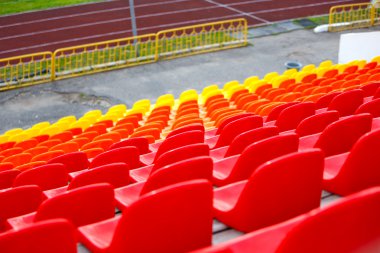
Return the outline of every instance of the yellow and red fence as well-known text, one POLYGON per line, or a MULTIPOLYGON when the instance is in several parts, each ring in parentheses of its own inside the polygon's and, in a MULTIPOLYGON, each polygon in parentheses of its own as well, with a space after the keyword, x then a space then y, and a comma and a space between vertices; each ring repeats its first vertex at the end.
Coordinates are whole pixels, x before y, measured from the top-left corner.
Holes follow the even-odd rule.
POLYGON ((365 28, 373 26, 380 24, 380 1, 372 3, 363 3, 334 6, 330 9, 329 18, 329 32, 335 32, 348 30, 360 28, 365 28))
POLYGON ((54 52, 43 52, 32 54, 13 57, 4 59, 0 59, 0 91, 56 80, 115 69, 129 67, 169 59, 202 53, 238 47, 246 46, 248 42, 247 35, 248 31, 248 27, 246 19, 236 19, 184 27, 161 31, 155 34, 150 34, 70 47, 58 49, 54 52))

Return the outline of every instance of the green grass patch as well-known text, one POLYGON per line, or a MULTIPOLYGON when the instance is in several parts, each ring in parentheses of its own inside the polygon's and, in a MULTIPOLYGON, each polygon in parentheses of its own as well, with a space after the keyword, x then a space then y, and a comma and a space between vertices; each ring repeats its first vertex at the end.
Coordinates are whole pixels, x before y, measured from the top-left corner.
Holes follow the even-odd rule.
POLYGON ((322 15, 324 16, 319 16, 308 18, 312 21, 318 25, 329 24, 329 15, 322 15))
POLYGON ((297 19, 293 21, 295 24, 300 25, 307 29, 312 29, 319 25, 328 24, 329 22, 329 15, 322 15, 324 16, 319 16, 311 17, 307 18, 297 19))
POLYGON ((105 1, 103 0, 0 0, 0 15, 12 14, 35 10, 41 10, 56 7, 60 7, 84 3, 105 1))

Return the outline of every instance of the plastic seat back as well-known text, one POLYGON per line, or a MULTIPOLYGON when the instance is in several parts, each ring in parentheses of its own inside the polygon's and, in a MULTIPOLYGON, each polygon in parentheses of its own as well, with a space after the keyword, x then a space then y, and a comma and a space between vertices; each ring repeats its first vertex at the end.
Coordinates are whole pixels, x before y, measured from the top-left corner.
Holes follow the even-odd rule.
POLYGON ((169 138, 180 133, 191 131, 199 131, 204 132, 205 130, 204 126, 201 124, 189 124, 191 125, 184 126, 171 131, 166 137, 167 138, 169 138))
POLYGON ((34 218, 34 222, 38 221, 56 218, 64 218, 70 221, 75 226, 82 226, 103 220, 114 217, 115 210, 114 199, 114 192, 112 187, 108 184, 92 184, 68 191, 53 198, 48 199, 42 203, 38 209, 34 218))
POLYGON ((374 99, 359 106, 355 112, 356 114, 365 113, 370 113, 374 118, 376 117, 380 117, 380 98, 376 98, 378 99, 374 99))
POLYGON ((109 147, 109 150, 116 149, 114 148, 119 148, 129 146, 133 146, 137 148, 138 148, 139 152, 140 155, 145 154, 151 152, 149 148, 149 140, 143 137, 135 137, 133 138, 129 138, 113 144, 109 147))
POLYGON ((300 103, 301 102, 290 102, 283 104, 279 105, 272 109, 270 113, 268 115, 266 119, 266 122, 272 121, 277 119, 280 113, 285 109, 293 105, 300 103))
POLYGON ((122 147, 113 149, 102 153, 98 155, 90 162, 89 167, 89 168, 93 168, 112 163, 126 163, 130 169, 134 169, 140 167, 141 163, 139 157, 139 151, 137 147, 129 146, 125 147, 122 147))
POLYGON ((362 86, 359 88, 363 90, 364 94, 365 97, 372 96, 376 93, 376 91, 380 86, 380 81, 371 81, 373 82, 368 82, 366 83, 362 86))
POLYGON ((4 189, 12 187, 13 182, 16 177, 20 172, 21 171, 17 170, 9 169, 11 170, 0 171, 0 189, 4 189))
POLYGON ((328 110, 335 110, 339 112, 341 117, 342 116, 352 115, 356 110, 363 102, 364 94, 363 90, 357 89, 353 89, 355 90, 350 90, 342 93, 333 98, 331 102, 330 102, 328 106, 328 110))
POLYGON ((152 173, 156 170, 165 166, 179 161, 196 157, 201 156, 209 156, 209 148, 207 144, 201 143, 197 143, 195 144, 188 145, 175 149, 174 149, 165 153, 158 159, 157 160, 154 165, 151 172, 152 173))
POLYGON ((14 230, 0 235, 0 247, 2 253, 13 253, 17 252, 28 253, 77 253, 76 237, 74 227, 67 221, 63 219, 54 219, 52 220, 44 221, 36 223, 31 226, 28 226, 19 230, 14 230))
POLYGON ((78 175, 72 180, 68 186, 68 190, 74 189, 80 187, 87 185, 98 183, 107 183, 111 185, 115 188, 121 187, 126 185, 130 183, 129 172, 129 166, 124 163, 113 163, 111 164, 103 165, 99 167, 92 169, 78 175))
POLYGON ((13 187, 24 185, 38 185, 43 191, 67 185, 68 181, 68 174, 66 168, 63 164, 48 164, 46 165, 39 166, 32 169, 21 172, 15 179, 13 183, 13 187))
POLYGON ((54 158, 48 161, 48 164, 55 163, 60 163, 65 165, 68 172, 72 172, 86 169, 88 168, 89 162, 85 153, 80 151, 76 152, 74 152, 65 154, 54 158))
POLYGON ((174 135, 164 140, 158 149, 154 159, 155 162, 160 156, 169 151, 183 146, 192 144, 197 143, 203 143, 204 141, 204 132, 196 130, 193 131, 185 132, 174 135))
POLYGON ((380 147, 380 129, 375 131, 371 132, 364 135, 355 143, 343 166, 334 180, 334 187, 339 195, 347 195, 371 187, 380 185, 380 151, 378 147, 380 147))
POLYGON ((316 104, 316 108, 318 109, 323 108, 327 108, 332 100, 333 98, 342 93, 341 91, 337 91, 335 92, 331 92, 325 95, 320 97, 317 101, 316 104))
POLYGON ((370 131, 372 126, 372 115, 364 113, 366 114, 359 114, 348 117, 337 121, 330 124, 321 134, 314 147, 316 148, 320 148, 325 152, 325 156, 329 156, 338 154, 350 151, 352 147, 358 139, 366 133, 370 131))
POLYGON ((141 195, 160 188, 173 184, 185 181, 196 179, 205 179, 210 181, 212 176, 213 164, 212 159, 207 156, 201 156, 187 159, 174 163, 170 164, 159 169, 152 173, 142 188, 141 195))
POLYGON ((251 217, 249 221, 245 220, 245 226, 244 231, 250 231, 284 221, 313 209, 319 207, 322 190, 322 182, 324 163, 323 153, 319 150, 315 149, 285 155, 272 160, 259 167, 251 176, 242 192, 236 205, 237 216, 242 218, 251 217))
POLYGON ((43 195, 41 190, 38 186, 32 185, 28 185, 24 186, 16 187, 0 191, 0 231, 5 230, 5 223, 6 219, 26 214, 32 212, 36 211, 39 206, 43 200, 43 195))
POLYGON ((220 134, 220 136, 216 143, 214 148, 225 146, 229 145, 235 137, 244 132, 264 126, 263 125, 263 118, 259 116, 250 116, 241 118, 233 121, 227 124, 222 130, 220 134))
POLYGON ((305 103, 301 103, 293 105, 284 109, 279 115, 277 119, 275 124, 279 129, 280 132, 295 129, 302 120, 306 118, 315 114, 315 110, 316 108, 315 103, 311 102, 303 102, 305 103))
POLYGON ((248 179, 255 170, 262 164, 277 157, 294 152, 297 152, 299 143, 298 135, 294 134, 283 134, 285 135, 274 136, 254 143, 248 146, 243 152, 240 156, 231 172, 228 182, 236 182, 236 181, 248 179))
POLYGON ((300 137, 313 134, 322 132, 327 126, 333 122, 337 121, 339 118, 339 113, 336 111, 328 111, 321 113, 310 116, 306 118, 300 122, 296 129, 296 132, 300 137))
POLYGON ((376 187, 360 192, 317 212, 313 212, 303 221, 289 232, 278 248, 276 252, 283 253, 291 252, 296 253, 311 252, 309 253, 325 252, 346 253, 344 252, 373 253, 379 252, 380 244, 380 220, 378 216, 380 212, 380 188, 376 187))
POLYGON ((247 146, 248 146, 253 143, 279 134, 278 128, 274 126, 269 126, 271 127, 263 127, 251 130, 248 131, 240 134, 236 137, 233 140, 227 150, 225 157, 228 157, 234 155, 241 154, 247 146))
POLYGON ((234 121, 239 119, 255 115, 251 113, 239 113, 241 114, 234 115, 229 117, 222 121, 217 130, 216 134, 220 134, 225 126, 234 121))
POLYGON ((204 180, 192 180, 162 188, 158 190, 143 196, 124 211, 117 227, 109 250, 114 253, 131 252, 149 252, 166 253, 185 252, 211 245, 212 233, 212 184, 204 180))

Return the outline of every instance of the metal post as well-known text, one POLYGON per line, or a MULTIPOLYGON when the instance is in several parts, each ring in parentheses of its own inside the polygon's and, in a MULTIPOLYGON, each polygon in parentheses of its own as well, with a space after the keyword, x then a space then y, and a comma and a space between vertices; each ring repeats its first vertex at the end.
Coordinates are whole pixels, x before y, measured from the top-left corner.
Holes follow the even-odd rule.
MULTIPOLYGON (((130 14, 131 21, 132 27, 132 32, 134 37, 135 37, 139 34, 137 34, 137 29, 136 20, 134 4, 134 0, 129 0, 130 14)), ((137 41, 136 37, 134 40, 134 43, 136 51, 136 55, 139 56, 137 41)))
POLYGON ((134 4, 134 0, 129 0, 130 12, 131 22, 132 26, 132 30, 133 36, 137 36, 137 29, 136 20, 134 4))

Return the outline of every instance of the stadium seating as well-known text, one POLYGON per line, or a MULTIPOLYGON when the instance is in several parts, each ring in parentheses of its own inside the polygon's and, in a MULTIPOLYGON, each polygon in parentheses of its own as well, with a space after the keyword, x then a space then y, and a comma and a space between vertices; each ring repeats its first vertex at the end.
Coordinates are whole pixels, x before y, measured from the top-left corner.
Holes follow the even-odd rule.
POLYGON ((283 73, 271 72, 261 78, 252 75, 242 83, 235 80, 221 86, 213 85, 205 87, 201 93, 191 89, 182 92, 177 99, 171 94, 165 94, 157 98, 155 105, 146 99, 138 100, 129 108, 123 104, 114 105, 106 111, 92 110, 79 117, 69 115, 54 122, 40 122, 27 129, 13 128, 0 135, 0 252, 76 252, 75 245, 81 243, 92 252, 183 252, 200 249, 199 252, 287 252, 351 252, 359 249, 363 252, 377 252, 379 235, 378 201, 380 181, 378 154, 380 135, 380 84, 378 63, 358 61, 335 65, 329 60, 317 66, 310 64, 299 71, 292 69, 283 73), (215 234, 231 231, 239 237, 219 245, 211 246, 213 229, 215 234), (325 199, 342 198, 341 202, 320 209, 321 197, 323 206, 325 199), (52 238, 42 244, 41 237, 52 238), (328 243, 333 235, 334 243, 328 243))

